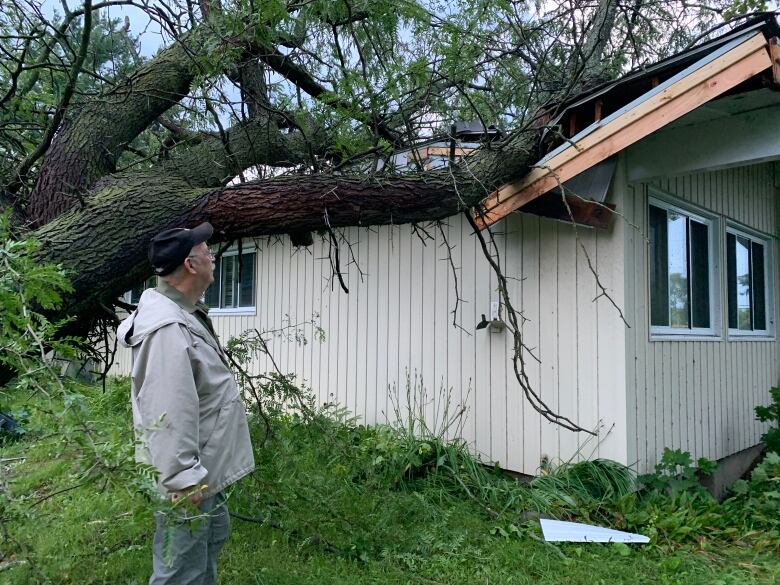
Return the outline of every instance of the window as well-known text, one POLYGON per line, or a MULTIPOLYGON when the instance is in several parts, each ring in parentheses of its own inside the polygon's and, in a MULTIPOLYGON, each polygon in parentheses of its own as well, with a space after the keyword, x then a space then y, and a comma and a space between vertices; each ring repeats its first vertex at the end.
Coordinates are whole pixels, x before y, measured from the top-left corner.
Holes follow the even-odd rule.
POLYGON ((728 320, 729 332, 733 335, 765 334, 769 333, 767 309, 767 280, 768 266, 767 241, 730 227, 727 229, 726 240, 728 308, 728 320))
POLYGON ((214 273, 214 281, 205 292, 204 299, 206 304, 213 309, 246 309, 255 307, 255 267, 256 255, 255 251, 242 253, 239 257, 238 251, 228 251, 216 260, 216 265, 214 273))
POLYGON ((714 320, 714 262, 712 252, 714 248, 714 233, 712 220, 656 199, 651 199, 649 207, 649 268, 651 311, 651 330, 652 334, 669 335, 689 334, 700 335, 714 335, 716 330, 714 320))
POLYGON ((151 276, 142 283, 132 289, 126 293, 126 301, 134 305, 137 305, 140 299, 141 294, 148 288, 153 288, 157 286, 157 276, 151 276))

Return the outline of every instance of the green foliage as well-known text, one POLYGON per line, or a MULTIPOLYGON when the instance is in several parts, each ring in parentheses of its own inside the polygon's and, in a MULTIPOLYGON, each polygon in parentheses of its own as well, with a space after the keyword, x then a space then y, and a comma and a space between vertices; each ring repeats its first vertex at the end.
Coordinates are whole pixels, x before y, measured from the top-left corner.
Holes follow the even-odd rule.
POLYGON ((739 480, 733 487, 730 496, 721 503, 712 498, 696 481, 696 475, 704 471, 713 472, 712 461, 695 468, 688 453, 667 450, 655 474, 640 477, 646 489, 619 498, 604 510, 610 522, 619 528, 642 531, 658 543, 686 543, 708 549, 718 543, 728 542, 740 546, 750 545, 754 550, 778 551, 780 544, 780 456, 771 452, 755 469, 748 480, 739 480))
MULTIPOLYGON (((530 483, 519 483, 483 466, 465 451, 457 454, 458 475, 469 491, 455 479, 452 462, 420 467, 415 474, 396 475, 413 443, 406 430, 392 425, 366 428, 342 409, 331 404, 312 412, 279 412, 274 415, 274 433, 261 448, 265 424, 256 414, 251 421, 258 466, 256 473, 236 486, 229 495, 230 510, 261 520, 255 523, 233 519, 233 534, 221 557, 221 582, 236 585, 266 583, 294 585, 443 583, 454 584, 562 583, 670 583, 693 584, 770 582, 777 569, 776 547, 746 548, 758 541, 720 538, 700 543, 694 530, 672 542, 663 515, 681 503, 657 492, 655 531, 619 518, 621 505, 629 516, 648 509, 644 499, 625 493, 626 469, 609 461, 566 463, 548 470, 530 483), (653 545, 641 547, 544 543, 529 503, 535 503, 545 514, 642 531, 653 535, 653 545), (397 461, 391 467, 374 463, 379 453, 397 461), (506 508, 485 506, 488 497, 506 508), (634 501, 633 512, 624 502, 634 501), (660 500, 668 501, 662 513, 660 500)), ((134 485, 94 482, 77 486, 82 472, 82 450, 51 435, 33 433, 23 442, 0 449, 0 461, 22 456, 26 459, 2 464, 1 482, 19 505, 0 509, 0 513, 12 539, 0 532, 0 585, 44 584, 84 585, 146 582, 151 568, 152 508, 134 485)), ((78 387, 94 424, 93 439, 100 444, 117 432, 131 445, 128 379, 110 381, 105 395, 99 387, 78 387)), ((429 436, 419 442, 443 453, 446 449, 429 436)), ((748 500, 734 501, 734 513, 747 511, 748 500)), ((778 475, 770 463, 765 482, 778 475)))
POLYGON ((755 408, 755 413, 758 421, 771 423, 772 427, 762 436, 762 440, 765 444, 768 452, 780 453, 780 387, 771 387, 770 394, 772 398, 772 403, 767 406, 759 406, 755 408))
POLYGON ((711 475, 717 467, 717 462, 704 458, 700 458, 695 465, 689 453, 679 449, 675 450, 665 448, 660 461, 655 467, 655 473, 640 476, 639 480, 647 488, 673 496, 681 492, 695 492, 701 494, 707 493, 699 482, 699 477, 703 475, 711 475))
POLYGON ((3 527, 0 549, 0 564, 8 554, 32 566, 37 559, 17 532, 27 525, 39 526, 44 521, 40 514, 44 502, 83 486, 104 490, 110 488, 149 494, 155 492, 155 477, 151 469, 134 463, 134 441, 125 382, 108 384, 104 394, 101 388, 61 379, 59 372, 63 361, 80 357, 77 340, 56 337, 63 322, 50 322, 45 313, 61 303, 60 293, 71 289, 65 274, 61 267, 38 263, 36 256, 40 246, 32 240, 14 240, 9 232, 7 214, 0 218, 0 366, 15 372, 16 376, 0 390, 1 409, 16 415, 26 433, 7 447, 12 450, 11 461, 31 461, 31 467, 10 486, 5 485, 7 471, 0 472, 0 523, 3 527))
POLYGON ((736 538, 745 538, 745 535, 759 546, 775 549, 780 541, 780 453, 768 452, 764 460, 753 470, 749 480, 739 480, 732 489, 733 496, 723 502, 724 517, 728 520, 729 524, 726 529, 729 535, 736 538))
POLYGON ((225 347, 231 361, 238 385, 249 404, 249 411, 255 413, 263 420, 268 435, 272 432, 271 420, 286 412, 296 412, 308 417, 313 411, 313 401, 309 392, 295 381, 295 374, 284 374, 277 366, 269 349, 269 345, 275 338, 303 346, 309 343, 308 333, 315 341, 322 342, 325 338, 325 332, 319 325, 319 315, 315 312, 309 321, 295 324, 291 323, 289 315, 284 315, 282 327, 278 330, 260 331, 256 329, 248 330, 230 339, 225 347), (253 374, 255 360, 265 360, 273 369, 253 374))
MULTIPOLYGON (((0 50, 4 54, 5 65, 0 68, 0 97, 6 99, 0 111, 0 140, 3 156, 0 160, 0 177, 7 181, 16 165, 38 145, 49 121, 56 110, 69 79, 69 68, 79 47, 83 24, 82 18, 68 19, 69 24, 59 31, 67 18, 56 12, 48 21, 42 12, 31 11, 18 2, 4 2, 0 17, 0 50), (17 68, 17 60, 25 63, 14 84, 12 74, 17 68)), ((86 59, 76 84, 72 105, 77 105, 111 87, 115 81, 129 75, 137 64, 132 45, 137 41, 123 31, 121 21, 96 11, 92 18, 92 27, 86 59)))
POLYGON ((70 291, 71 287, 62 268, 55 265, 39 263, 36 258, 40 245, 33 240, 15 240, 10 233, 10 214, 0 214, 0 315, 2 319, 0 330, 0 366, 19 373, 11 389, 18 391, 41 391, 48 394, 51 386, 60 387, 53 363, 43 357, 53 351, 62 356, 71 357, 76 353, 70 339, 59 340, 54 337, 64 322, 52 322, 46 317, 45 312, 58 306, 61 301, 60 293, 70 291))
MULTIPOLYGON (((19 395, 14 396, 12 407, 23 406, 30 414, 26 423, 27 433, 23 439, 7 446, 0 456, 0 519, 5 530, 0 533, 0 567, 10 559, 25 570, 24 577, 34 583, 65 583, 90 554, 111 555, 113 567, 101 567, 91 579, 107 578, 105 582, 120 582, 121 571, 132 572, 146 565, 146 528, 152 520, 152 508, 146 498, 156 492, 156 479, 152 469, 134 463, 134 439, 128 395, 128 380, 109 380, 104 393, 102 386, 81 384, 71 380, 63 381, 64 392, 47 397, 42 394, 32 399, 19 395), (113 530, 113 523, 121 523, 123 530, 119 532, 113 530), (117 575, 113 581, 107 574, 117 575)), ((20 578, 11 571, 10 583, 25 582, 20 578)), ((0 572, 0 583, 6 584, 0 572)))
POLYGON ((764 0, 732 0, 731 4, 723 11, 723 19, 732 19, 738 16, 758 12, 765 12, 768 8, 768 3, 764 0))

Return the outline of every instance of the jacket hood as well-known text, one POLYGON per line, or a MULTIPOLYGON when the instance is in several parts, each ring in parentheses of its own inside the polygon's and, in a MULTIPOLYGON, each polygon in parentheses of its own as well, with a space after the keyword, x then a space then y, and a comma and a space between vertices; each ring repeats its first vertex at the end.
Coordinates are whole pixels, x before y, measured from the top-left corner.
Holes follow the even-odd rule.
POLYGON ((138 345, 150 334, 160 328, 173 323, 180 323, 187 325, 186 313, 175 302, 153 289, 147 289, 142 293, 136 310, 131 313, 119 326, 117 330, 117 340, 123 347, 132 347, 138 345))

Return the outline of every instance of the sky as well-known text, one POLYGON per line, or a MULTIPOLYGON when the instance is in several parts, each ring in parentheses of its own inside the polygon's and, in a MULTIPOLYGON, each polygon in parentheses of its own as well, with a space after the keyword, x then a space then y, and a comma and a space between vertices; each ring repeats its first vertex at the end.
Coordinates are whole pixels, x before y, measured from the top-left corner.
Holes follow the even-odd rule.
MULTIPOLYGON (((110 6, 103 9, 103 13, 111 18, 130 19, 130 32, 133 37, 139 37, 139 51, 142 56, 149 57, 155 54, 165 43, 167 38, 163 36, 160 24, 151 19, 142 9, 135 6, 110 6)), ((31 0, 40 6, 42 13, 48 18, 52 18, 57 11, 60 15, 64 12, 61 0, 31 0)), ((80 8, 84 3, 71 0, 65 0, 70 9, 80 8)), ((156 2, 150 2, 153 6, 156 2)))

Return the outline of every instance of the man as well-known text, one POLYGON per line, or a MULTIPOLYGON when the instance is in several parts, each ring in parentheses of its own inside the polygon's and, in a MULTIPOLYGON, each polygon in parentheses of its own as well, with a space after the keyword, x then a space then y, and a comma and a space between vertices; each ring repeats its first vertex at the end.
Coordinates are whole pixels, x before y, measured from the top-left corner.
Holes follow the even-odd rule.
POLYGON ((229 516, 222 490, 255 469, 244 407, 226 356, 219 343, 204 305, 199 300, 213 279, 214 259, 206 243, 214 231, 210 224, 204 223, 193 229, 172 229, 161 232, 152 239, 149 248, 149 260, 160 280, 159 287, 144 291, 137 308, 120 326, 117 333, 120 343, 132 348, 131 398, 134 422, 138 438, 137 459, 152 465, 159 471, 158 486, 160 493, 174 504, 173 511, 158 512, 153 547, 153 572, 149 585, 211 585, 216 583, 217 557, 229 533, 229 516), (188 523, 187 517, 198 519, 188 523))

